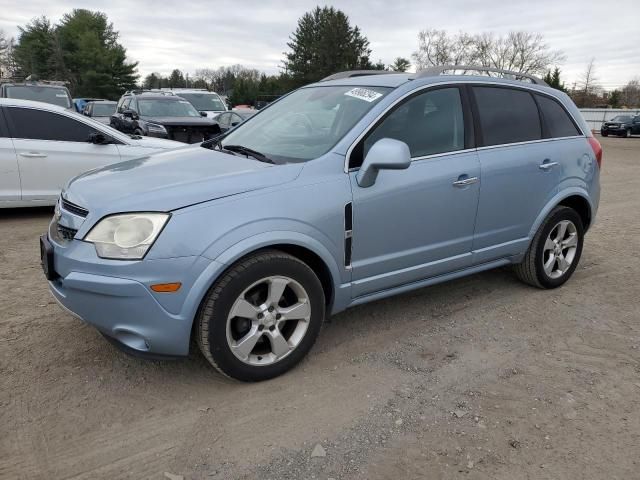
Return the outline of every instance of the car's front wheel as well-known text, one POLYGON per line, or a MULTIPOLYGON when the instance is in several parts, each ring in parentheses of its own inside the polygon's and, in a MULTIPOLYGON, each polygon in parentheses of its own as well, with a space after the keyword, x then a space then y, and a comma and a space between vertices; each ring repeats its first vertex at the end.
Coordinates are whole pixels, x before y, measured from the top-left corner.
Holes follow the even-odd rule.
POLYGON ((310 350, 317 337, 325 315, 325 297, 321 283, 311 268, 297 258, 277 250, 269 250, 252 255, 236 263, 213 285, 202 303, 196 322, 198 344, 203 354, 216 369, 228 376, 244 381, 257 381, 269 379, 282 374, 297 364, 310 350))
POLYGON ((608 132, 601 132, 601 135, 604 137, 608 137, 608 132))
POLYGON ((522 262, 515 266, 516 275, 524 282, 537 287, 547 289, 559 287, 569 279, 575 270, 580 259, 584 240, 584 229, 581 217, 571 208, 563 206, 557 206, 549 215, 538 230, 522 262))

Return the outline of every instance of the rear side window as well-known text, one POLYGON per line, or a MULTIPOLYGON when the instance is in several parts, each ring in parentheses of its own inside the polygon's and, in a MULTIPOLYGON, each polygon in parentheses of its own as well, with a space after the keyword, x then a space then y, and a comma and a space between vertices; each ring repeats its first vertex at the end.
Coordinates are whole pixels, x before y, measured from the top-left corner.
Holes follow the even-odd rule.
POLYGON ((535 95, 543 117, 546 129, 545 136, 552 138, 566 137, 580 135, 579 131, 563 107, 556 101, 543 95, 535 95))
POLYGON ((11 133, 13 138, 26 139, 80 142, 87 142, 90 134, 96 131, 96 130, 85 124, 68 117, 54 113, 32 109, 9 107, 4 110, 7 118, 11 133))
POLYGON ((473 87, 476 100, 483 139, 485 146, 497 145, 537 140, 542 138, 540 119, 538 108, 531 94, 525 91, 508 88, 482 87, 473 87))

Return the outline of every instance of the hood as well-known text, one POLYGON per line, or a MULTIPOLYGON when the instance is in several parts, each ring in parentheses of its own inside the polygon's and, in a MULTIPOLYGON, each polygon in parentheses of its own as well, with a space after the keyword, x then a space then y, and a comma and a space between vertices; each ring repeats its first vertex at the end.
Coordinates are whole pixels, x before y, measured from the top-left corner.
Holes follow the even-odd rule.
POLYGON ((159 124, 165 126, 212 126, 216 124, 213 120, 205 117, 151 117, 141 116, 140 119, 147 122, 159 124))
POLYGON ((210 150, 197 146, 163 152, 89 171, 71 180, 63 193, 67 200, 88 210, 93 218, 99 218, 110 213, 133 211, 169 211, 210 200, 283 184, 294 180, 303 168, 303 164, 272 165, 248 158, 210 150))

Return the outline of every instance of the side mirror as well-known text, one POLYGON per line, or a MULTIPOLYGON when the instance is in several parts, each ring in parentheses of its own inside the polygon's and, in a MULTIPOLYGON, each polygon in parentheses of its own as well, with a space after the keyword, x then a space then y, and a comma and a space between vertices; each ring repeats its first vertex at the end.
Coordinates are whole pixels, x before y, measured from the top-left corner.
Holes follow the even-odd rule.
POLYGON ((386 138, 379 140, 372 146, 367 154, 361 167, 356 176, 356 179, 359 186, 364 188, 372 186, 376 181, 379 170, 396 170, 407 169, 411 163, 411 156, 409 148, 406 143, 394 139, 386 138))
POLYGON ((240 122, 236 121, 237 122, 232 122, 231 125, 233 127, 237 126, 237 124, 238 126, 240 122))
POLYGON ((128 109, 123 111, 123 116, 134 120, 138 118, 138 117, 137 113, 133 110, 128 109))
POLYGON ((207 113, 204 111, 200 111, 202 112, 199 112, 201 117, 207 117, 207 113))
POLYGON ((99 145, 103 145, 111 143, 111 140, 109 139, 103 134, 99 132, 92 132, 89 136, 88 141, 93 144, 99 145))

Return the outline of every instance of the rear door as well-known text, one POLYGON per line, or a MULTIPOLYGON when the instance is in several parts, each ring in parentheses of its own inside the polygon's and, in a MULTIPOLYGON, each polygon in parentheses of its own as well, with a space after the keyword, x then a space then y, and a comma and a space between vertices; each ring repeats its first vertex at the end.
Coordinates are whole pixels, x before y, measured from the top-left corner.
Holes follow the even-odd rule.
POLYGON ((68 180, 84 171, 120 161, 120 155, 116 144, 98 145, 89 142, 89 135, 97 130, 90 125, 66 115, 32 108, 14 107, 6 107, 4 111, 17 156, 21 182, 23 200, 55 200, 68 180))
MULTIPOLYGON (((471 87, 475 101, 475 113, 480 129, 478 153, 481 167, 482 187, 480 194, 474 239, 474 263, 479 264, 523 252, 527 247, 530 230, 536 218, 558 190, 564 158, 568 155, 562 143, 554 144, 554 139, 543 131, 542 114, 538 107, 537 98, 531 90, 512 87, 488 85, 471 87)), ((551 109, 556 106, 544 104, 551 109)))
POLYGON ((12 139, 10 138, 4 117, 3 108, 0 108, 0 203, 21 200, 20 178, 17 158, 12 139))

